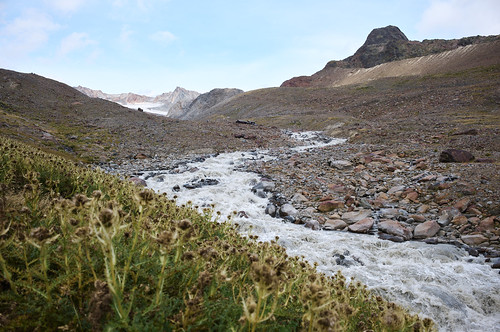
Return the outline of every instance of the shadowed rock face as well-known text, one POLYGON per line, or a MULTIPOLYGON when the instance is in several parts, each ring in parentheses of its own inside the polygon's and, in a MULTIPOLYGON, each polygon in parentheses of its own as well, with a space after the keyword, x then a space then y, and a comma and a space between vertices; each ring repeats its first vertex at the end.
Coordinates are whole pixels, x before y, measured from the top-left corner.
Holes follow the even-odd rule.
POLYGON ((440 154, 439 159, 440 162, 457 162, 459 163, 473 161, 475 158, 470 152, 462 150, 456 149, 447 149, 440 154))
POLYGON ((177 117, 183 119, 191 120, 197 118, 201 114, 206 111, 210 108, 232 97, 240 94, 244 92, 244 90, 227 88, 223 89, 217 89, 210 90, 210 92, 199 95, 189 106, 184 109, 182 114, 177 117))
POLYGON ((365 47, 376 44, 385 44, 392 41, 397 41, 399 40, 408 41, 408 39, 402 31, 398 27, 394 26, 389 26, 382 28, 377 28, 371 31, 367 38, 367 39, 362 47, 365 46, 365 47))
POLYGON ((409 41, 402 31, 397 26, 386 26, 388 27, 374 29, 368 36, 365 42, 357 51, 354 55, 344 60, 348 63, 350 67, 359 67, 368 68, 383 63, 400 59, 404 57, 405 50, 405 46, 409 41))

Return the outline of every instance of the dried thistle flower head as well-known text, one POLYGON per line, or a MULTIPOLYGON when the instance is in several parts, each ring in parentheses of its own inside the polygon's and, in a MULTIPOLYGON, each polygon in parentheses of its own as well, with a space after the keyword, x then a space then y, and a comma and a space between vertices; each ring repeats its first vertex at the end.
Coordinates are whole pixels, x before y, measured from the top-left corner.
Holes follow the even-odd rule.
POLYGON ((31 184, 25 184, 24 186, 24 190, 27 191, 33 191, 34 189, 33 185, 31 184))
POLYGON ((185 252, 182 256, 182 259, 186 261, 189 261, 194 259, 195 257, 195 253, 191 251, 189 251, 185 252))
POLYGON ((111 226, 114 214, 112 209, 107 208, 105 208, 101 210, 99 214, 99 219, 103 226, 107 227, 111 226))
POLYGON ((75 206, 78 207, 82 207, 89 201, 88 197, 82 194, 77 194, 76 196, 75 194, 73 201, 75 206))
POLYGON ((90 231, 89 227, 80 227, 75 230, 75 236, 79 238, 82 238, 86 236, 90 233, 90 231))
POLYGON ((146 203, 152 201, 154 198, 154 194, 151 190, 145 189, 146 190, 142 190, 139 194, 140 199, 146 203))
POLYGON ((213 277, 211 273, 209 271, 205 270, 199 274, 198 281, 198 287, 201 291, 211 283, 213 277))
POLYGON ((192 224, 190 220, 186 219, 184 219, 180 221, 178 225, 181 230, 186 230, 190 228, 191 228, 192 224))
POLYGON ((250 296, 246 301, 246 307, 248 311, 250 314, 254 313, 257 307, 257 304, 252 296, 250 296))
POLYGON ((253 280, 257 283, 261 283, 267 287, 265 288, 272 288, 273 285, 277 283, 277 279, 276 272, 272 267, 266 264, 262 264, 257 262, 253 262, 251 266, 251 276, 253 280))
POLYGON ((41 227, 37 227, 31 230, 30 235, 30 237, 35 239, 39 241, 42 241, 50 237, 50 232, 47 228, 40 226, 41 227))
POLYGON ((177 236, 177 232, 167 231, 163 231, 158 237, 156 240, 158 243, 164 246, 169 246, 176 240, 177 236))

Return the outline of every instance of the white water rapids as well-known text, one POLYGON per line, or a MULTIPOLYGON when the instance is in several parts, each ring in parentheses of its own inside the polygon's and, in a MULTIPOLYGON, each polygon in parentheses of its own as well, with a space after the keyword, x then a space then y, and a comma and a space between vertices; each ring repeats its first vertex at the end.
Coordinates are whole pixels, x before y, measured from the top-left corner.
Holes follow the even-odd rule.
MULTIPOLYGON (((149 187, 160 192, 166 192, 170 198, 176 195, 178 204, 184 204, 190 201, 201 209, 213 204, 215 211, 220 211, 223 219, 234 212, 244 211, 247 216, 233 216, 233 221, 238 224, 241 233, 258 235, 261 241, 271 240, 279 235, 279 244, 286 248, 289 255, 303 255, 308 262, 318 262, 318 270, 327 274, 333 274, 339 270, 348 278, 353 277, 384 297, 419 315, 433 319, 441 331, 500 331, 500 275, 484 262, 484 257, 472 257, 464 250, 451 245, 431 245, 420 242, 397 243, 379 239, 374 236, 332 231, 313 231, 301 225, 291 224, 264 214, 269 198, 260 198, 250 189, 261 180, 258 174, 242 171, 240 167, 247 163, 274 158, 269 151, 227 153, 208 158, 204 161, 182 164, 176 169, 168 171, 150 171, 142 175, 149 187), (187 189, 183 184, 205 183, 201 188, 187 189), (343 264, 338 264, 340 256, 343 264)), ((327 144, 343 143, 339 140, 314 145, 315 149, 327 144)))

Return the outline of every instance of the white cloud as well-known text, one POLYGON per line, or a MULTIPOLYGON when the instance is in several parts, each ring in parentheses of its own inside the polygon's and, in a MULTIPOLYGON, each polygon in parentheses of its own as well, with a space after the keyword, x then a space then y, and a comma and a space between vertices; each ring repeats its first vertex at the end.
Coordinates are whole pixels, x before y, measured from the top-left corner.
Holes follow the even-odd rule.
POLYGON ((46 4, 47 3, 53 8, 58 11, 65 13, 73 13, 77 11, 86 1, 84 0, 45 0, 46 4))
POLYGON ((150 39, 155 41, 167 44, 172 42, 178 38, 170 32, 168 31, 158 31, 151 35, 150 34, 150 39))
POLYGON ((91 39, 87 33, 78 33, 76 32, 71 34, 62 40, 60 45, 59 54, 63 56, 67 54, 78 50, 83 49, 88 46, 97 43, 91 39))
POLYGON ((500 33, 500 1, 496 0, 432 0, 429 7, 424 13, 417 27, 421 35, 438 35, 444 38, 456 38, 475 35, 488 35, 500 33))
POLYGON ((25 55, 40 48, 48 42, 51 32, 57 30, 61 27, 56 23, 47 15, 34 9, 27 9, 18 17, 9 22, 6 22, 5 26, 0 29, 0 37, 6 46, 3 51, 8 50, 11 54, 11 56, 18 56, 25 55))

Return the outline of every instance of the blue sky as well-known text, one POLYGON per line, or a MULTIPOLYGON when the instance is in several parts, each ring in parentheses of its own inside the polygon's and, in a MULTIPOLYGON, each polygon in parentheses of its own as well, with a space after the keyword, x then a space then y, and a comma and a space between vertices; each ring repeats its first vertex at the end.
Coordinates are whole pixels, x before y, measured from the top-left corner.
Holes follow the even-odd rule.
POLYGON ((500 34, 500 0, 347 0, 343 1, 327 0, 204 0, 0 0, 0 68, 36 73, 74 86, 80 85, 110 93, 131 92, 146 94, 156 94, 171 91, 177 86, 204 93, 214 88, 232 87, 249 90, 280 85, 285 80, 294 76, 309 75, 323 68, 328 61, 343 59, 353 54, 363 43, 372 28, 396 25, 412 40, 440 38, 447 39, 467 36, 500 34))

